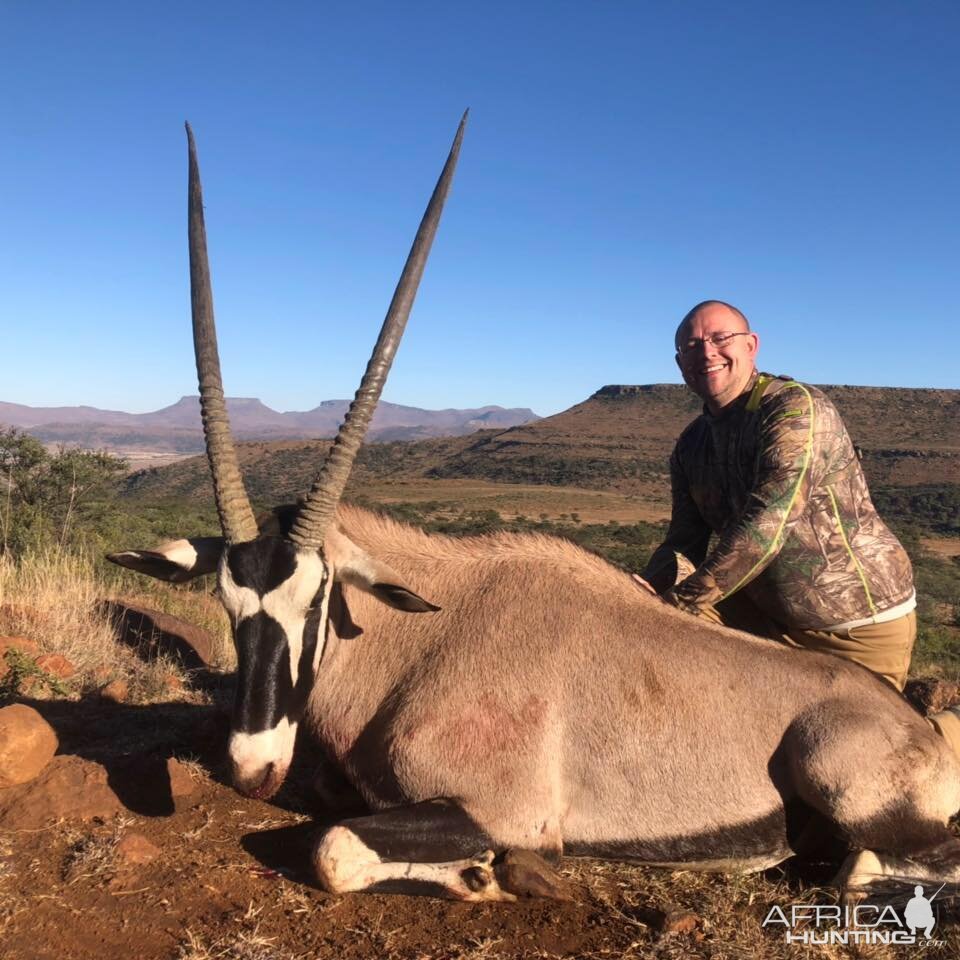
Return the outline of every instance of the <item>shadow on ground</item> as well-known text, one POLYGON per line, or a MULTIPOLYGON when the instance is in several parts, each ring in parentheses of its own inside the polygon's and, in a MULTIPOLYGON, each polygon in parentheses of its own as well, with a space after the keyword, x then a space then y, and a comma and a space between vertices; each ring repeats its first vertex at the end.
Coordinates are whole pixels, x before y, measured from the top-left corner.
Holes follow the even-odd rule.
MULTIPOLYGON (((115 704, 95 697, 76 702, 19 698, 21 702, 37 710, 56 732, 59 742, 58 755, 73 755, 100 764, 107 771, 107 782, 125 808, 135 814, 150 817, 172 816, 176 808, 167 763, 170 757, 197 760, 215 783, 232 791, 226 760, 226 748, 230 727, 230 715, 222 705, 201 705, 179 702, 144 705, 115 704)), ((304 737, 298 744, 287 781, 270 804, 283 810, 309 814, 324 813, 311 789, 311 782, 322 757, 304 737)))

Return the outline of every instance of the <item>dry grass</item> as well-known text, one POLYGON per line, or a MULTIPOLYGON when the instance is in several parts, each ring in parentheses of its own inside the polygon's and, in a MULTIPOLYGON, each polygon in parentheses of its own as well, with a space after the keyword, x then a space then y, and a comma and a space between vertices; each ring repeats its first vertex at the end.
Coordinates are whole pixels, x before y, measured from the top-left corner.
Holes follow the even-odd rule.
POLYGON ((133 823, 133 819, 120 815, 110 826, 89 832, 70 830, 67 835, 67 850, 61 869, 62 880, 69 885, 88 879, 95 879, 105 882, 115 874, 117 869, 117 847, 128 826, 133 823))
POLYGON ((14 876, 13 853, 14 849, 12 840, 10 836, 5 834, 0 834, 0 903, 3 899, 3 884, 14 876))
POLYGON ((208 783, 211 779, 212 775, 212 771, 209 765, 202 761, 196 754, 190 753, 180 753, 175 756, 176 761, 186 772, 192 781, 199 784, 208 783))
POLYGON ((259 926, 254 926, 252 930, 241 931, 236 934, 211 940, 207 934, 187 928, 179 946, 176 960, 297 960, 296 956, 285 949, 274 945, 274 938, 263 936, 259 931, 259 926))
MULTIPOLYGON (((708 957, 712 960, 743 960, 762 957, 766 960, 804 960, 813 956, 826 960, 867 956, 872 960, 894 960, 905 955, 903 946, 855 946, 788 944, 779 928, 763 929, 763 920, 775 904, 789 914, 791 905, 836 905, 838 894, 837 888, 800 881, 777 869, 750 875, 728 875, 666 870, 620 863, 582 859, 567 859, 561 873, 584 892, 588 900, 611 917, 611 921, 622 930, 635 930, 635 935, 620 950, 617 956, 671 958, 708 957), (695 935, 660 936, 650 921, 651 912, 669 907, 692 911, 699 919, 695 935)), ((940 897, 951 926, 938 928, 937 935, 944 938, 944 945, 925 947, 922 954, 927 958, 956 957, 960 948, 960 936, 952 923, 957 914, 955 903, 940 897)), ((902 914, 905 888, 900 884, 891 902, 902 914)), ((873 897, 869 902, 881 904, 882 898, 873 897)))
MULTIPOLYGON (((30 696, 77 696, 93 691, 118 678, 128 683, 130 701, 136 703, 160 702, 182 694, 175 689, 186 681, 178 662, 162 655, 145 662, 129 647, 117 641, 114 625, 99 605, 104 599, 116 594, 126 581, 99 573, 92 557, 51 549, 27 554, 16 560, 0 556, 0 636, 22 636, 37 643, 41 653, 63 654, 74 666, 77 674, 58 683, 35 683, 30 690, 30 696)), ((214 618, 215 599, 193 591, 170 591, 165 584, 136 595, 142 605, 169 612, 200 625, 212 622, 221 647, 233 646, 221 638, 228 633, 224 617, 214 618)))

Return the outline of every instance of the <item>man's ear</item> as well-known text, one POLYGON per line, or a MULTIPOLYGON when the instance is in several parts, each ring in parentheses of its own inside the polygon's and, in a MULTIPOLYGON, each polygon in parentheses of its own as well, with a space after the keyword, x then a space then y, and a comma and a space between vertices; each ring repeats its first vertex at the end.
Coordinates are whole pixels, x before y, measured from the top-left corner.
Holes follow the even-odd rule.
POLYGON ((422 598, 406 584, 400 574, 389 565, 372 557, 335 528, 327 534, 323 549, 333 566, 335 577, 372 595, 388 606, 408 612, 435 612, 441 609, 422 598))
POLYGON ((116 564, 157 579, 175 583, 185 582, 216 571, 224 546, 224 539, 220 537, 202 537, 165 542, 152 550, 130 550, 107 555, 106 559, 116 564))

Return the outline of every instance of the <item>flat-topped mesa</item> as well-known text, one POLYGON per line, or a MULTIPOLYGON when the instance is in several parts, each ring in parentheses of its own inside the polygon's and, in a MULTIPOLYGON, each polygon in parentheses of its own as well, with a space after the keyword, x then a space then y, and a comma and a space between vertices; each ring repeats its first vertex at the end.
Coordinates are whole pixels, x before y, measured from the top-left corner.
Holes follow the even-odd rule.
POLYGON ((616 384, 605 385, 591 395, 590 399, 614 399, 629 398, 641 396, 657 396, 670 397, 679 396, 687 391, 683 384, 661 384, 636 385, 616 384))

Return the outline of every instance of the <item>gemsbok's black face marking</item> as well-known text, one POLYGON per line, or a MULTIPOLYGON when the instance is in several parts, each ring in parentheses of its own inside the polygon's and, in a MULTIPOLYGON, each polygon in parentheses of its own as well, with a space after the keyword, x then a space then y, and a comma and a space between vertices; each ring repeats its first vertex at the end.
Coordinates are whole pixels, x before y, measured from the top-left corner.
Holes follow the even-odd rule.
POLYGON ((256 540, 229 547, 227 551, 226 560, 234 585, 251 589, 258 593, 261 597, 279 587, 292 576, 296 568, 296 549, 293 544, 275 537, 261 537, 256 540))
POLYGON ((220 596, 231 618, 238 663, 238 680, 229 751, 238 785, 244 792, 267 796, 282 780, 291 759, 297 723, 303 716, 322 650, 322 636, 328 607, 330 575, 319 550, 300 548, 286 540, 263 536, 256 540, 227 547, 219 571, 220 596))

